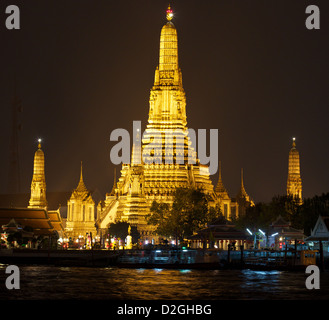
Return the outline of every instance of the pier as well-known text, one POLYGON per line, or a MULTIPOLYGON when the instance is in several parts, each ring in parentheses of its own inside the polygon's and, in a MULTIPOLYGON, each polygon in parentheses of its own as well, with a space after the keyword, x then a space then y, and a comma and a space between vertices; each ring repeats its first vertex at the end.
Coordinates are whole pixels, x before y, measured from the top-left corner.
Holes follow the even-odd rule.
MULTIPOLYGON (((316 264, 320 266, 321 262, 319 252, 310 250, 292 251, 243 250, 198 250, 184 249, 128 250, 55 250, 20 249, 0 249, 0 263, 4 264, 29 265, 44 265, 67 266, 96 267, 146 268, 195 269, 238 269, 283 270, 305 270, 306 265, 316 264)), ((325 259, 324 266, 328 267, 328 259, 325 259)))

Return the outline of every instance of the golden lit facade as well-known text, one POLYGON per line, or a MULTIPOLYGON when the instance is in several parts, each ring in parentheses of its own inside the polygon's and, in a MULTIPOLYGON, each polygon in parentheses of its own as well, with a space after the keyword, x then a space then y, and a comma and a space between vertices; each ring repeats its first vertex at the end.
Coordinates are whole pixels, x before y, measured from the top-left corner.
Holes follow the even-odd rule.
POLYGON ((45 159, 43 150, 41 148, 41 141, 39 138, 38 148, 34 156, 34 160, 33 175, 31 185, 31 193, 28 208, 40 208, 47 209, 48 204, 46 197, 46 191, 45 168, 45 159))
POLYGON ((83 180, 82 165, 81 163, 81 170, 80 179, 77 188, 73 190, 72 194, 67 204, 67 217, 65 231, 67 237, 72 239, 72 240, 80 238, 86 238, 86 236, 92 234, 93 237, 96 236, 95 217, 95 203, 92 197, 91 192, 87 189, 83 180))
POLYGON ((148 213, 153 200, 172 203, 174 190, 179 187, 201 187, 215 203, 216 197, 209 175, 208 166, 201 164, 192 146, 188 133, 186 111, 186 98, 182 83, 182 73, 178 63, 178 44, 177 31, 172 21, 172 11, 168 7, 167 14, 167 22, 162 28, 160 36, 159 64, 155 71, 154 84, 150 93, 148 122, 143 137, 137 132, 131 155, 131 163, 122 165, 121 175, 115 186, 115 192, 107 194, 103 205, 98 207, 98 225, 100 229, 106 229, 109 224, 115 221, 126 221, 138 227, 144 238, 152 232, 153 228, 146 224, 145 217, 148 213), (168 148, 168 141, 172 148, 168 148))
MULTIPOLYGON (((178 187, 186 187, 190 186, 203 188, 205 192, 209 194, 213 193, 213 186, 209 178, 209 174, 208 167, 201 165, 193 148, 188 133, 186 111, 186 98, 182 83, 182 73, 178 64, 178 47, 177 30, 170 20, 162 27, 160 38, 160 43, 159 64, 155 72, 154 85, 151 90, 149 102, 149 114, 148 123, 143 138, 144 181, 145 179, 144 191, 148 196, 157 200, 166 200, 174 191, 178 187), (155 148, 155 154, 152 154, 153 150, 148 145, 153 141, 154 145, 160 144, 163 147, 155 148), (165 146, 166 140, 175 147, 169 148, 165 146), (191 164, 193 158, 196 164, 191 164)), ((167 18, 171 19, 167 11, 167 18)))
POLYGON ((302 183, 300 171, 300 156, 298 150, 296 149, 296 145, 295 138, 293 138, 292 148, 291 149, 289 153, 288 169, 287 190, 287 194, 288 196, 292 196, 296 198, 301 202, 302 202, 302 183))
POLYGON ((237 216, 239 206, 237 202, 231 200, 222 182, 221 174, 215 191, 209 175, 209 169, 207 165, 201 164, 193 147, 187 126, 186 105, 186 98, 182 80, 182 73, 179 66, 177 30, 171 21, 173 16, 170 6, 167 11, 167 23, 161 28, 160 40, 159 63, 155 71, 154 84, 150 92, 148 122, 143 136, 137 130, 132 149, 130 164, 123 164, 120 178, 115 182, 111 193, 106 195, 106 199, 97 206, 97 223, 100 233, 104 233, 110 224, 119 221, 124 221, 137 226, 144 240, 150 240, 155 238, 153 232, 154 228, 146 223, 145 216, 150 213, 150 207, 153 201, 172 203, 174 191, 180 187, 190 187, 201 188, 207 195, 211 206, 219 205, 226 218, 230 219, 237 216))
POLYGON ((215 193, 217 197, 217 200, 224 218, 228 220, 234 220, 240 216, 245 215, 247 208, 255 205, 253 201, 250 196, 246 192, 243 180, 243 169, 241 169, 241 179, 240 188, 236 198, 231 198, 228 193, 226 189, 222 180, 221 171, 221 162, 219 162, 219 175, 217 184, 215 188, 215 193))

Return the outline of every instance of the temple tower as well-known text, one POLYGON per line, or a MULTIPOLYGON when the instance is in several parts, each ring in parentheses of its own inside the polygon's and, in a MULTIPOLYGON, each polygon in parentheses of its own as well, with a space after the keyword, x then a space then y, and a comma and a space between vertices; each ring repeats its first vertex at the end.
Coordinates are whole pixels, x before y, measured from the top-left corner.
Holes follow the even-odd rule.
POLYGON ((160 36, 159 63, 155 70, 154 83, 150 91, 148 121, 144 133, 134 131, 134 144, 132 150, 130 164, 122 164, 121 175, 116 185, 115 194, 107 194, 103 206, 99 206, 99 216, 98 227, 105 230, 109 223, 116 221, 125 221, 137 226, 143 238, 147 241, 152 232, 153 226, 147 225, 145 218, 149 213, 153 200, 170 203, 173 201, 173 194, 178 187, 200 187, 209 197, 213 204, 218 201, 210 179, 208 166, 201 164, 196 152, 193 148, 187 125, 186 108, 186 98, 182 83, 182 74, 178 61, 178 42, 177 31, 172 21, 173 15, 170 5, 167 11, 167 20, 161 30, 160 36))
POLYGON ((242 216, 245 215, 246 211, 246 209, 250 206, 254 206, 254 202, 253 201, 248 194, 245 189, 244 183, 243 172, 243 168, 241 168, 241 178, 240 189, 237 195, 236 200, 236 201, 238 205, 238 216, 242 216))
POLYGON ((93 199, 90 191, 86 187, 83 178, 82 161, 81 166, 80 179, 77 188, 73 190, 72 194, 68 202, 68 212, 66 226, 65 230, 67 234, 72 240, 77 239, 83 239, 91 235, 96 236, 95 219, 95 203, 93 199))
POLYGON ((144 171, 144 177, 145 181, 144 190, 146 194, 157 200, 167 200, 177 187, 202 187, 205 193, 209 194, 213 193, 213 186, 210 180, 208 167, 201 165, 188 134, 186 110, 186 98, 182 82, 182 73, 178 61, 178 40, 177 31, 172 21, 173 15, 170 5, 167 11, 167 23, 162 27, 160 38, 159 63, 155 71, 154 84, 150 92, 149 107, 149 114, 147 126, 142 139, 144 171))
POLYGON ((300 171, 300 156, 298 150, 296 149, 296 145, 295 138, 293 138, 292 148, 291 149, 289 153, 288 168, 287 190, 287 195, 299 199, 300 203, 302 200, 302 183, 300 171))
POLYGON ((44 153, 41 148, 41 138, 38 141, 38 148, 36 152, 35 151, 33 174, 31 186, 31 194, 28 208, 40 208, 47 209, 48 204, 46 198, 46 188, 45 171, 44 164, 45 160, 44 157, 44 153))
POLYGON ((216 195, 217 195, 220 200, 220 205, 221 211, 226 220, 231 218, 231 199, 224 185, 222 180, 221 169, 221 162, 219 162, 219 167, 218 171, 219 171, 218 181, 215 190, 216 195))

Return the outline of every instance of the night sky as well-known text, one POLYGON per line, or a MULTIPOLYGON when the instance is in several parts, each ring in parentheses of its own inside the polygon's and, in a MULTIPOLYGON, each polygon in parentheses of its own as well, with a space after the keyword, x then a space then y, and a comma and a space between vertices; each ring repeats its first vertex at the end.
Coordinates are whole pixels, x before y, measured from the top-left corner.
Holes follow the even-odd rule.
MULTIPOLYGON (((288 154, 294 136, 301 158, 301 170, 304 198, 329 192, 329 132, 328 128, 329 74, 329 1, 278 0, 274 1, 177 0, 171 2, 175 15, 173 22, 177 28, 179 44, 179 61, 183 76, 183 85, 186 93, 188 127, 195 129, 219 129, 219 157, 222 163, 223 181, 231 197, 236 197, 240 183, 240 167, 244 168, 245 189, 255 202, 268 201, 275 195, 285 194, 288 165, 288 154), (309 30, 305 28, 306 6, 316 3, 320 9, 321 19, 320 30, 309 30)), ((0 101, 1 110, 0 139, 1 154, 0 165, 0 193, 6 193, 8 175, 11 128, 11 105, 16 77, 18 95, 22 102, 23 111, 20 116, 22 128, 19 138, 22 192, 29 193, 33 167, 33 158, 39 136, 43 140, 42 147, 45 153, 47 191, 69 191, 77 186, 80 172, 80 161, 83 161, 85 183, 88 189, 98 189, 103 195, 112 189, 114 165, 110 162, 110 150, 114 143, 110 141, 110 132, 118 127, 131 131, 133 120, 141 120, 144 128, 148 117, 148 101, 158 60, 160 31, 166 20, 164 15, 169 1, 155 0, 57 0, 1 1, 0 8, 1 70, 0 101), (7 30, 5 26, 5 7, 12 4, 19 6, 21 13, 21 30, 7 30)), ((213 175, 212 180, 216 184, 218 175, 213 175)), ((117 166, 118 175, 121 166, 117 166)))

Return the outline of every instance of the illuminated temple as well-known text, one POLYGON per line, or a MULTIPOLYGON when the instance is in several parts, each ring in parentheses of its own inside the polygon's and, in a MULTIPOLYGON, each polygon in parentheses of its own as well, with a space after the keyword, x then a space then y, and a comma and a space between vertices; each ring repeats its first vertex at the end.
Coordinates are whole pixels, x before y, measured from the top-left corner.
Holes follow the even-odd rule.
MULTIPOLYGON (((46 194, 45 163, 45 155, 42 149, 40 139, 35 153, 32 179, 28 205, 15 216, 18 222, 24 221, 26 215, 31 215, 36 212, 46 219, 45 234, 52 234, 56 231, 63 238, 67 238, 77 243, 89 243, 96 235, 103 239, 107 237, 109 225, 123 220, 138 228, 142 241, 157 242, 159 236, 154 233, 154 227, 147 224, 145 217, 150 213, 150 208, 154 200, 171 204, 176 188, 185 187, 201 188, 206 195, 210 206, 219 206, 225 218, 229 220, 244 214, 247 207, 255 205, 245 190, 242 170, 240 189, 236 197, 231 199, 224 185, 221 173, 221 163, 219 163, 219 172, 217 184, 215 188, 210 178, 209 167, 201 163, 194 147, 195 142, 187 126, 186 105, 186 97, 182 82, 182 73, 179 67, 177 30, 172 22, 173 14, 169 6, 167 12, 167 23, 162 27, 160 38, 159 63, 155 71, 154 84, 150 92, 148 121, 143 135, 140 128, 134 128, 133 144, 130 157, 130 163, 123 163, 119 178, 114 180, 114 184, 111 192, 106 194, 105 199, 97 201, 97 192, 88 190, 83 179, 82 162, 80 177, 77 187, 71 192, 64 195, 54 195, 50 197, 50 193, 46 194)), ((13 212, 6 210, 3 215, 13 217, 13 212)), ((8 203, 3 207, 12 207, 8 203)))
MULTIPOLYGON (((85 243, 84 238, 91 239, 98 236, 103 240, 107 238, 109 225, 123 220, 138 228, 142 241, 157 242, 159 236, 154 233, 154 227, 146 223, 146 217, 154 200, 171 204, 176 188, 201 188, 206 195, 210 206, 219 206, 225 219, 230 220, 245 215, 248 207, 256 205, 245 189, 243 168, 241 171, 240 187, 235 197, 231 197, 224 184, 222 177, 222 165, 219 161, 218 180, 215 187, 212 183, 208 166, 201 163, 194 147, 195 142, 187 126, 186 99, 178 56, 178 41, 177 30, 172 22, 173 14, 169 6, 167 13, 167 21, 161 30, 160 39, 159 62, 154 74, 154 83, 150 91, 148 120, 144 133, 134 125, 133 142, 129 163, 122 163, 119 179, 115 176, 112 190, 103 197, 98 197, 97 192, 88 190, 83 179, 82 162, 80 177, 77 187, 71 192, 52 193, 46 192, 45 166, 45 156, 40 139, 34 156, 31 192, 19 200, 12 195, 5 195, 0 200, 0 216, 1 225, 14 224, 22 225, 27 224, 34 229, 34 234, 51 237, 57 234, 61 238, 68 238, 76 243, 85 243)), ((289 153, 287 187, 287 195, 295 197, 302 205, 302 185, 300 165, 300 156, 294 139, 289 153)))
MULTIPOLYGON (((159 236, 154 233, 154 227, 147 224, 145 217, 150 213, 150 208, 154 200, 171 204, 176 188, 201 188, 206 195, 210 206, 219 206, 225 218, 231 220, 246 213, 246 207, 254 205, 245 188, 242 169, 240 189, 235 198, 231 198, 224 185, 221 172, 221 163, 219 163, 218 181, 215 189, 211 180, 209 167, 201 162, 195 149, 195 138, 192 130, 187 129, 186 98, 182 80, 182 73, 179 66, 177 30, 172 22, 173 14, 170 6, 167 11, 167 21, 161 30, 160 39, 159 62, 154 74, 154 83, 150 91, 148 121, 144 132, 134 125, 133 142, 129 163, 122 163, 119 179, 115 178, 112 190, 100 199, 95 191, 88 190, 83 178, 82 163, 80 177, 77 187, 70 192, 46 192, 45 157, 40 138, 34 157, 33 174, 31 184, 31 192, 21 199, 15 200, 7 195, 2 202, 3 209, 0 213, 0 219, 5 226, 15 217, 13 224, 27 224, 34 228, 34 233, 49 236, 58 235, 61 240, 69 239, 76 243, 90 245, 92 240, 98 236, 103 240, 107 238, 109 225, 123 220, 137 227, 143 241, 157 242, 159 236), (14 202, 17 209, 11 207, 14 202)), ((296 163, 296 152, 292 150, 294 159, 296 163)))
POLYGON ((174 190, 179 187, 191 187, 202 188, 209 200, 210 205, 214 206, 219 204, 225 216, 230 219, 234 215, 239 215, 239 197, 246 200, 244 204, 252 204, 245 190, 242 182, 242 190, 234 200, 230 198, 219 175, 218 185, 215 190, 209 175, 208 166, 201 164, 193 147, 188 132, 186 112, 186 98, 182 82, 182 74, 178 60, 178 44, 177 31, 172 21, 173 13, 169 6, 167 13, 167 22, 162 28, 160 38, 159 63, 155 70, 154 83, 150 93, 148 122, 143 137, 138 129, 134 133, 134 143, 132 148, 130 164, 123 164, 120 177, 114 184, 112 191, 106 195, 105 200, 100 202, 97 207, 97 227, 103 234, 111 222, 124 221, 137 226, 143 238, 146 239, 152 235, 153 228, 146 223, 145 217, 149 212, 152 201, 172 203, 174 190), (175 148, 169 149, 165 147, 164 134, 170 141, 176 141, 175 148), (153 150, 149 145, 156 146, 153 150))

